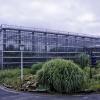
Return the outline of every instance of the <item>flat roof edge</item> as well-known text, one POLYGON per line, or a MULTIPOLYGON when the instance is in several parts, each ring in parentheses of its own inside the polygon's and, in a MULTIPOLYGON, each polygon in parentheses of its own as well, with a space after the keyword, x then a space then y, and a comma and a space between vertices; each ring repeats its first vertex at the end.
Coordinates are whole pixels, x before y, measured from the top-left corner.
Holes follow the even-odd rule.
POLYGON ((7 29, 14 30, 12 29, 17 30, 28 31, 32 32, 31 31, 35 32, 34 31, 42 33, 42 32, 47 33, 51 33, 63 35, 69 35, 74 36, 85 37, 96 38, 100 38, 100 36, 96 36, 92 35, 91 36, 86 34, 73 32, 61 31, 54 30, 48 29, 39 28, 29 27, 19 26, 15 25, 1 24, 0 27, 0 29, 7 29))

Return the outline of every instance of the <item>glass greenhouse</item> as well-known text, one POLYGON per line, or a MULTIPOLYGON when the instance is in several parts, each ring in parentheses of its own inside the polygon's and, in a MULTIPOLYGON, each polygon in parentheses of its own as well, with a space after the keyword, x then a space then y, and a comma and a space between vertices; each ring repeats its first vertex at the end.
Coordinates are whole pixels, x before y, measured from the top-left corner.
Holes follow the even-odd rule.
MULTIPOLYGON (((54 58, 60 58, 78 60, 79 58, 79 54, 86 51, 84 48, 91 46, 98 45, 100 45, 100 38, 98 37, 92 36, 88 36, 84 34, 73 33, 69 32, 63 32, 48 30, 32 28, 28 28, 19 26, 3 25, 1 25, 0 30, 0 65, 3 67, 16 66, 20 66, 21 56, 20 45, 24 45, 23 56, 24 66, 29 66, 34 63, 41 62, 54 58)), ((98 55, 100 50, 99 49, 95 49, 94 54, 95 52, 95 56, 99 57, 98 55)))

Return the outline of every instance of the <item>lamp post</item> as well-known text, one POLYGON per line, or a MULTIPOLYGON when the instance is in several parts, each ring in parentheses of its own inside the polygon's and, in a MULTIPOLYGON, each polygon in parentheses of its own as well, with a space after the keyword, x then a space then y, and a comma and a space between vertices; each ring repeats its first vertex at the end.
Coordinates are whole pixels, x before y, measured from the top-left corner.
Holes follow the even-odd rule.
POLYGON ((23 81, 23 57, 24 45, 20 45, 21 57, 21 81, 23 81))
POLYGON ((1 69, 3 70, 4 69, 3 66, 3 49, 2 52, 2 65, 1 69))

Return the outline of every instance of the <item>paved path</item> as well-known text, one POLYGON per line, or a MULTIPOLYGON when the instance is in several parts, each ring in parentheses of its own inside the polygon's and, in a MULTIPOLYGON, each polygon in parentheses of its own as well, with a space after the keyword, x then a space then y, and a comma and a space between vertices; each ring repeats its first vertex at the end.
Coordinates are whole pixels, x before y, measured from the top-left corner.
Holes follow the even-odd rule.
POLYGON ((82 96, 58 96, 48 95, 44 94, 46 95, 42 94, 36 94, 22 93, 13 92, 8 90, 6 90, 2 88, 0 88, 0 100, 100 100, 100 95, 99 94, 95 94, 82 96))

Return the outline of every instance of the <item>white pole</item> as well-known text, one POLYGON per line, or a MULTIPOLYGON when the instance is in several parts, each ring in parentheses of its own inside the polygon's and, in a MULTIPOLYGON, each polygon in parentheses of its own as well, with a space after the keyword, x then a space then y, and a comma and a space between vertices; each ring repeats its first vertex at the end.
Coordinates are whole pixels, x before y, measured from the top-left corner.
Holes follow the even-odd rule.
POLYGON ((3 69, 3 49, 2 51, 2 71, 3 69))
POLYGON ((21 49, 21 81, 23 81, 23 51, 21 49))

